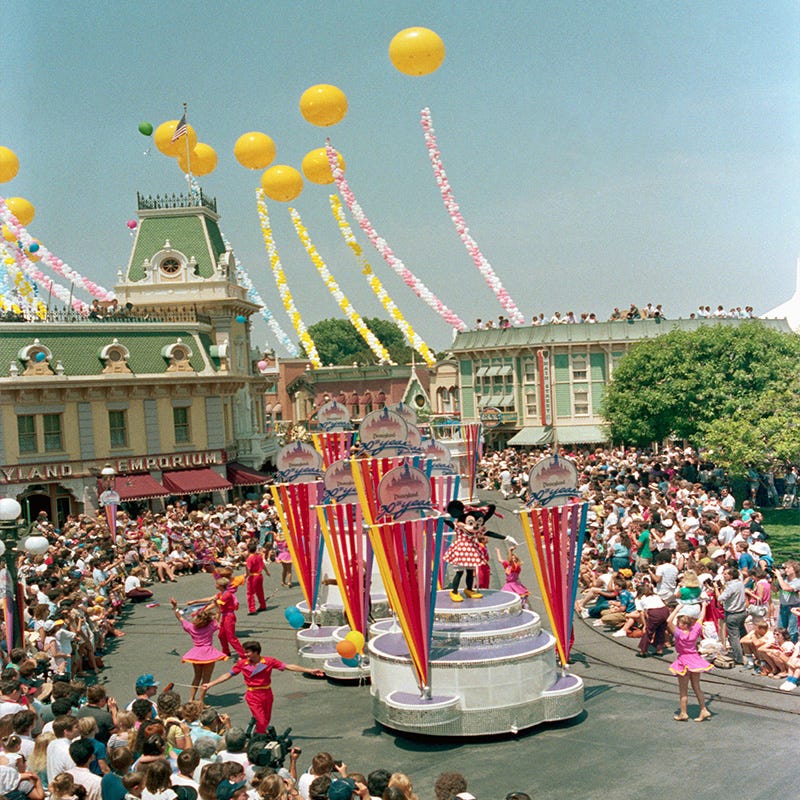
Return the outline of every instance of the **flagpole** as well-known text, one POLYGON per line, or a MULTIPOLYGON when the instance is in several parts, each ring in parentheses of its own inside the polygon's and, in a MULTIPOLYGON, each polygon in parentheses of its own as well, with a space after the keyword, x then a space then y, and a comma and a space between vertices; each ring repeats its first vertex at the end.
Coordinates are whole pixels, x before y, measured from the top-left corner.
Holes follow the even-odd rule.
MULTIPOLYGON (((188 196, 191 201, 191 194, 192 196, 191 187, 191 180, 192 174, 190 158, 189 138, 188 129, 186 135, 184 136, 186 145, 187 173, 186 177, 187 181, 187 186, 188 196)), ((183 115, 186 120, 188 126, 187 107, 187 103, 184 101, 183 106, 184 113, 183 115)))

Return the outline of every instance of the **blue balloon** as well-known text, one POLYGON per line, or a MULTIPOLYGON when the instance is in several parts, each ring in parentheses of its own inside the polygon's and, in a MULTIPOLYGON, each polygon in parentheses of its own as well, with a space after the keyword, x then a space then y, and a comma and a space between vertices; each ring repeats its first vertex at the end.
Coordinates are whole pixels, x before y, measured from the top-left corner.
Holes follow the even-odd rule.
POLYGON ((243 315, 237 315, 236 318, 236 322, 242 324, 243 324, 247 322, 247 317, 243 315))
POLYGON ((33 242, 28 247, 29 252, 34 253, 38 251, 40 247, 39 243, 33 242))
POLYGON ((284 612, 285 617, 290 626, 294 629, 299 629, 303 627, 305 623, 305 620, 301 612, 295 607, 288 607, 284 612))
POLYGON ((348 667, 359 667, 359 659, 357 656, 353 658, 343 658, 341 659, 344 665, 348 667))

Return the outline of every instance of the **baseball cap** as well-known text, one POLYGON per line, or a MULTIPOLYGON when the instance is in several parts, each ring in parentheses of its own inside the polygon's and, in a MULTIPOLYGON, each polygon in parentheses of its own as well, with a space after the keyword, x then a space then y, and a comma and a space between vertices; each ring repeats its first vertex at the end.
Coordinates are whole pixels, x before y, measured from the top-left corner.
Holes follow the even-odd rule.
POLYGON ((355 789, 355 783, 352 779, 346 778, 333 780, 328 790, 328 796, 329 800, 350 800, 355 789))
POLYGON ((218 800, 231 800, 235 793, 246 787, 246 781, 240 781, 232 784, 229 780, 223 780, 217 787, 216 793, 218 800))
POLYGON ((156 681, 152 674, 147 673, 139 676, 136 681, 136 687, 144 689, 144 688, 157 687, 160 685, 160 682, 156 681))

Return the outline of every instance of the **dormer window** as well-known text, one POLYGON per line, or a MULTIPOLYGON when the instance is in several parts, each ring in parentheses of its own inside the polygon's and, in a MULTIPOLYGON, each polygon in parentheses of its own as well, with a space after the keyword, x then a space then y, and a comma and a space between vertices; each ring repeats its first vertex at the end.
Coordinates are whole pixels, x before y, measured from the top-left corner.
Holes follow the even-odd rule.
POLYGON ((131 373, 127 363, 130 356, 130 351, 115 338, 111 344, 107 345, 101 349, 99 357, 105 363, 103 373, 131 373))
POLYGON ((171 277, 179 273, 181 269, 181 263, 177 258, 171 257, 163 259, 160 263, 159 268, 163 274, 171 277))
POLYGON ((169 361, 166 371, 173 371, 188 372, 193 370, 190 361, 193 354, 191 348, 179 338, 175 343, 165 346, 162 350, 162 356, 169 361))

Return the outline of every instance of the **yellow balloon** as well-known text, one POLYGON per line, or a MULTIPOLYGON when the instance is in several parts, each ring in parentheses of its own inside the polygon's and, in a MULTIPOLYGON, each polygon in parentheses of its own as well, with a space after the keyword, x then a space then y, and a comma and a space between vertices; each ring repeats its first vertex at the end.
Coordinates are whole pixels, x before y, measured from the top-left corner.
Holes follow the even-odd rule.
MULTIPOLYGON (((172 157, 178 157, 183 150, 184 155, 187 149, 185 136, 173 142, 172 137, 178 125, 179 120, 171 120, 161 124, 156 129, 153 135, 154 142, 158 150, 165 155, 172 157)), ((197 143, 197 134, 191 126, 187 124, 187 134, 189 141, 188 149, 190 151, 194 149, 197 143)))
POLYGON ((402 73, 413 76, 420 76, 429 74, 437 70, 443 62, 445 57, 445 46, 443 40, 432 30, 421 27, 413 27, 402 30, 394 36, 389 45, 389 56, 395 68, 402 73))
POLYGON ((243 166, 250 169, 263 169, 269 166, 274 160, 276 156, 276 147, 274 141, 266 134, 259 132, 248 132, 239 137, 234 146, 234 154, 238 162, 243 166))
POLYGON ((4 240, 8 242, 16 242, 17 239, 14 233, 7 225, 3 224, 2 227, 2 235, 4 240))
POLYGON ((17 219, 21 225, 26 227, 33 221, 35 214, 35 207, 27 200, 20 197, 8 197, 6 201, 7 206, 17 219))
MULTIPOLYGON (((323 185, 333 183, 334 177, 328 159, 326 148, 318 148, 307 153, 303 159, 301 165, 302 171, 307 180, 317 184, 323 185)), ((345 163, 343 157, 337 152, 336 156, 340 168, 344 171, 345 167, 345 163)))
POLYGON ((348 109, 347 97, 338 87, 326 84, 317 84, 304 91, 299 102, 301 113, 305 120, 316 126, 325 127, 337 124, 345 117, 348 109))
POLYGON ((7 147, 0 146, 0 183, 4 183, 10 181, 17 175, 19 168, 19 160, 15 153, 7 147))
POLYGON ((365 643, 365 638, 361 632, 352 630, 345 636, 345 640, 351 642, 355 647, 358 653, 362 653, 365 643))
POLYGON ((213 172, 217 165, 217 155, 214 149, 210 146, 204 143, 198 142, 195 146, 188 159, 185 152, 177 156, 177 161, 181 170, 185 173, 189 172, 189 166, 191 166, 191 173, 196 176, 202 176, 213 172))
POLYGON ((261 179, 261 186, 265 193, 270 199, 281 202, 288 202, 299 196, 303 188, 303 179, 299 172, 291 166, 283 165, 275 165, 264 172, 261 179))

